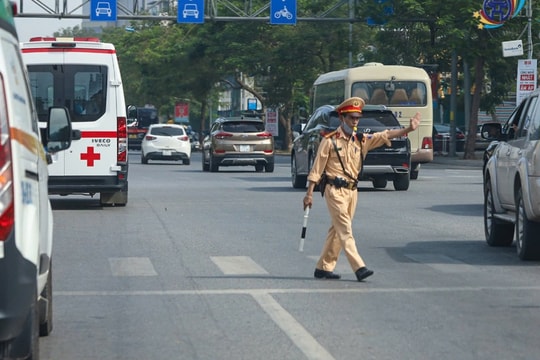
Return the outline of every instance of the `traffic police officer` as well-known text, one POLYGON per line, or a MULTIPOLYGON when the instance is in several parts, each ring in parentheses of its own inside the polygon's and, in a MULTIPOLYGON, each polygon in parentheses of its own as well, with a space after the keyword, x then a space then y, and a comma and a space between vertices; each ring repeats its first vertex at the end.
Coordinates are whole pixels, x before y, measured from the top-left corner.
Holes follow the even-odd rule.
POLYGON ((309 185, 303 201, 304 208, 313 206, 313 190, 325 173, 327 180, 324 191, 327 205, 331 219, 331 225, 328 231, 327 237, 315 269, 314 277, 320 279, 340 279, 340 275, 333 272, 342 248, 359 282, 373 274, 372 270, 368 269, 358 252, 352 230, 352 223, 357 203, 357 178, 361 169, 362 163, 370 149, 376 148, 384 144, 391 146, 390 139, 397 137, 404 136, 417 128, 420 122, 419 112, 411 119, 408 127, 383 131, 367 135, 356 135, 356 129, 365 103, 362 98, 352 97, 341 103, 335 110, 338 114, 341 121, 340 127, 335 131, 325 136, 321 142, 312 168, 308 176, 309 185))

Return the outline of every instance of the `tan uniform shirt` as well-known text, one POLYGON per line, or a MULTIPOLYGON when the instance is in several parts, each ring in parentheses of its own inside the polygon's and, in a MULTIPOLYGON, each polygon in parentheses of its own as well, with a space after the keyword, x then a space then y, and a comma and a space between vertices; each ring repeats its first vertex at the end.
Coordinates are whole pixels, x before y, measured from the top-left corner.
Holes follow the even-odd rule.
POLYGON ((341 177, 348 181, 353 181, 350 177, 345 174, 337 155, 332 140, 334 138, 340 158, 347 173, 356 178, 360 171, 361 165, 367 154, 370 150, 383 145, 391 146, 391 143, 387 136, 387 130, 372 134, 364 134, 361 144, 355 137, 354 141, 347 135, 343 131, 341 125, 336 131, 330 134, 322 140, 317 151, 317 155, 312 168, 308 176, 308 180, 313 182, 318 183, 324 171, 330 178, 341 177))

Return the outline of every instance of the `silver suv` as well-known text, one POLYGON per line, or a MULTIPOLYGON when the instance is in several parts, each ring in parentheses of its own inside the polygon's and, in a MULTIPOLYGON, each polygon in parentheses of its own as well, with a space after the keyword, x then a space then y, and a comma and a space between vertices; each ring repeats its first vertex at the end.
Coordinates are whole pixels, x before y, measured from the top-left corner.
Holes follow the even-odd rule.
POLYGON ((484 180, 484 224, 486 240, 490 246, 511 246, 515 237, 518 257, 523 260, 540 260, 540 103, 539 99, 540 90, 536 90, 515 109, 505 124, 491 123, 483 125, 481 129, 482 138, 493 141, 485 151, 484 180))

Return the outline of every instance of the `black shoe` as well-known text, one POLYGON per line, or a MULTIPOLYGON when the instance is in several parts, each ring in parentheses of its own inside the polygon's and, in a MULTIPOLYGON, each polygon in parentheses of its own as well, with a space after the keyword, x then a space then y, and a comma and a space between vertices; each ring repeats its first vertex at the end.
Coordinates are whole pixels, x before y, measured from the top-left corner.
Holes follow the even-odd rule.
POLYGON ((322 279, 340 279, 341 277, 340 275, 330 271, 326 271, 318 269, 315 269, 314 276, 315 278, 322 279))
POLYGON ((358 280, 358 281, 362 281, 368 277, 374 274, 374 272, 366 267, 364 266, 357 270, 355 273, 358 280))

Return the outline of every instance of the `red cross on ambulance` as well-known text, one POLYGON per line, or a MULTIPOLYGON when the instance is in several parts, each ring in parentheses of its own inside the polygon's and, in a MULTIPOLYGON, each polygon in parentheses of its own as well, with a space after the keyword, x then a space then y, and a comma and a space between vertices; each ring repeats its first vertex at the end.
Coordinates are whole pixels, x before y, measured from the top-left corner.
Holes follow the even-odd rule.
POLYGON ((93 167, 94 165, 94 161, 96 160, 100 160, 101 156, 100 153, 94 153, 94 147, 89 146, 86 153, 81 153, 80 155, 80 159, 87 162, 87 167, 93 167))

